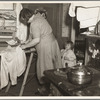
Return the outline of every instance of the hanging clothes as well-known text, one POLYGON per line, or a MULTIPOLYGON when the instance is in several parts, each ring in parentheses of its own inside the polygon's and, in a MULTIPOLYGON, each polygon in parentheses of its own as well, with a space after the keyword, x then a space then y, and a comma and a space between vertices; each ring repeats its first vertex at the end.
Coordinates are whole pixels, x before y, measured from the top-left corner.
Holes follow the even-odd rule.
POLYGON ((80 22, 80 28, 86 28, 91 26, 95 26, 98 21, 99 19, 100 21, 100 16, 99 15, 100 11, 100 7, 90 8, 86 9, 88 8, 84 8, 78 7, 77 10, 77 16, 76 16, 78 21, 80 22))
POLYGON ((100 21, 100 14, 99 16, 100 10, 100 3, 73 3, 70 5, 69 14, 71 17, 75 17, 75 15, 77 19, 80 23, 80 28, 84 28, 91 27, 95 26, 98 21, 99 19, 100 21), (77 6, 77 10, 75 14, 75 9, 77 6))
MULTIPOLYGON (((1 52, 0 51, 1 59, 1 71, 0 75, 1 79, 1 84, 0 89, 1 89, 6 86, 7 86, 7 85, 9 81, 9 76, 10 78, 12 86, 13 85, 17 84, 17 76, 18 78, 21 74, 22 75, 26 68, 26 57, 25 52, 19 47, 21 46, 12 47, 9 45, 6 49, 1 52)), ((27 26, 23 25, 25 24, 20 23, 19 19, 19 15, 22 8, 22 5, 19 3, 17 3, 14 10, 15 10, 16 16, 16 25, 17 29, 15 35, 15 37, 19 37, 17 38, 22 42, 26 41, 27 35, 27 26)))
POLYGON ((77 2, 79 3, 75 2, 75 3, 71 3, 71 4, 69 8, 69 14, 71 17, 75 17, 76 15, 75 11, 76 7, 91 8, 98 7, 100 7, 100 2, 87 3, 84 2, 82 3, 77 2))
POLYGON ((1 57, 1 76, 0 74, 1 80, 1 86, 0 87, 1 89, 7 85, 9 81, 9 77, 10 75, 10 79, 12 84, 13 85, 17 84, 17 77, 18 77, 23 74, 24 70, 25 72, 26 64, 26 57, 25 53, 19 46, 15 47, 8 46, 5 50, 0 53, 1 57))
POLYGON ((17 30, 15 36, 16 38, 17 36, 20 41, 21 39, 21 42, 25 42, 27 38, 27 26, 23 24, 19 21, 19 17, 20 11, 21 11, 23 7, 22 8, 22 4, 18 3, 16 3, 15 10, 16 15, 17 19, 16 22, 17 26, 16 24, 17 30))

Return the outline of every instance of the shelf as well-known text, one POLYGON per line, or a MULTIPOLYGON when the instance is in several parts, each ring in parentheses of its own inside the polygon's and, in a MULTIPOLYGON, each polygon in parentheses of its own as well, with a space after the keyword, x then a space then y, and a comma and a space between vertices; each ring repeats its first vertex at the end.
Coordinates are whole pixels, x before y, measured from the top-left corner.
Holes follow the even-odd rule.
POLYGON ((0 32, 11 32, 12 33, 16 31, 5 29, 1 29, 0 32))
POLYGON ((0 42, 4 42, 9 40, 13 38, 0 38, 0 42))
POLYGON ((12 39, 13 36, 12 36, 14 32, 15 31, 5 29, 3 30, 4 29, 0 30, 0 42, 5 41, 12 39))
POLYGON ((0 40, 2 38, 6 39, 6 38, 10 39, 8 38, 12 38, 12 36, 0 36, 0 40))
POLYGON ((88 37, 91 38, 100 38, 100 36, 98 35, 86 35, 87 39, 88 37))

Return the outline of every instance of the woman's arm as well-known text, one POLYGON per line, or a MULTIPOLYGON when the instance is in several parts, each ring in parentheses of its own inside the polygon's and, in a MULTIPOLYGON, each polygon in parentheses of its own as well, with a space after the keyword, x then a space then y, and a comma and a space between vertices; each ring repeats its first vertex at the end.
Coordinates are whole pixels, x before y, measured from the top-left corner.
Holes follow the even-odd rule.
POLYGON ((29 38, 25 41, 20 44, 22 45, 26 44, 32 40, 32 34, 29 34, 29 38))
POLYGON ((40 38, 34 38, 34 39, 27 43, 28 44, 21 45, 21 48, 24 49, 31 47, 33 47, 39 43, 40 42, 40 38))
POLYGON ((26 44, 21 46, 22 49, 27 49, 25 48, 33 47, 39 43, 40 41, 41 28, 40 23, 37 19, 36 21, 32 22, 30 26, 30 31, 31 33, 29 38, 31 38, 31 40, 26 44))

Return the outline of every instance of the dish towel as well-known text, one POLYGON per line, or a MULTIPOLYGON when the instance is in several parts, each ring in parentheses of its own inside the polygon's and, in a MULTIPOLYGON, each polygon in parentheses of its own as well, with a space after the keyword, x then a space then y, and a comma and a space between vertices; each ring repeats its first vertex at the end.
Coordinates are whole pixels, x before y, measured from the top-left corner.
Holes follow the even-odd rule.
POLYGON ((25 53, 19 46, 15 47, 8 46, 4 51, 2 51, 0 55, 1 55, 1 89, 7 85, 9 81, 9 77, 10 77, 11 83, 12 85, 16 85, 17 83, 17 77, 18 77, 23 74, 24 70, 25 72, 26 64, 26 57, 25 53))

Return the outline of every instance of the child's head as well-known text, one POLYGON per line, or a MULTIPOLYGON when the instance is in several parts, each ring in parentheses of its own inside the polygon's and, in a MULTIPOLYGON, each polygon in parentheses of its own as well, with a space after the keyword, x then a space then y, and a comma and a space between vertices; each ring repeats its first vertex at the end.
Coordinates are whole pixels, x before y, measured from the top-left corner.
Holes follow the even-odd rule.
POLYGON ((66 50, 71 49, 72 50, 74 46, 72 41, 67 41, 65 44, 65 49, 68 49, 66 50))

